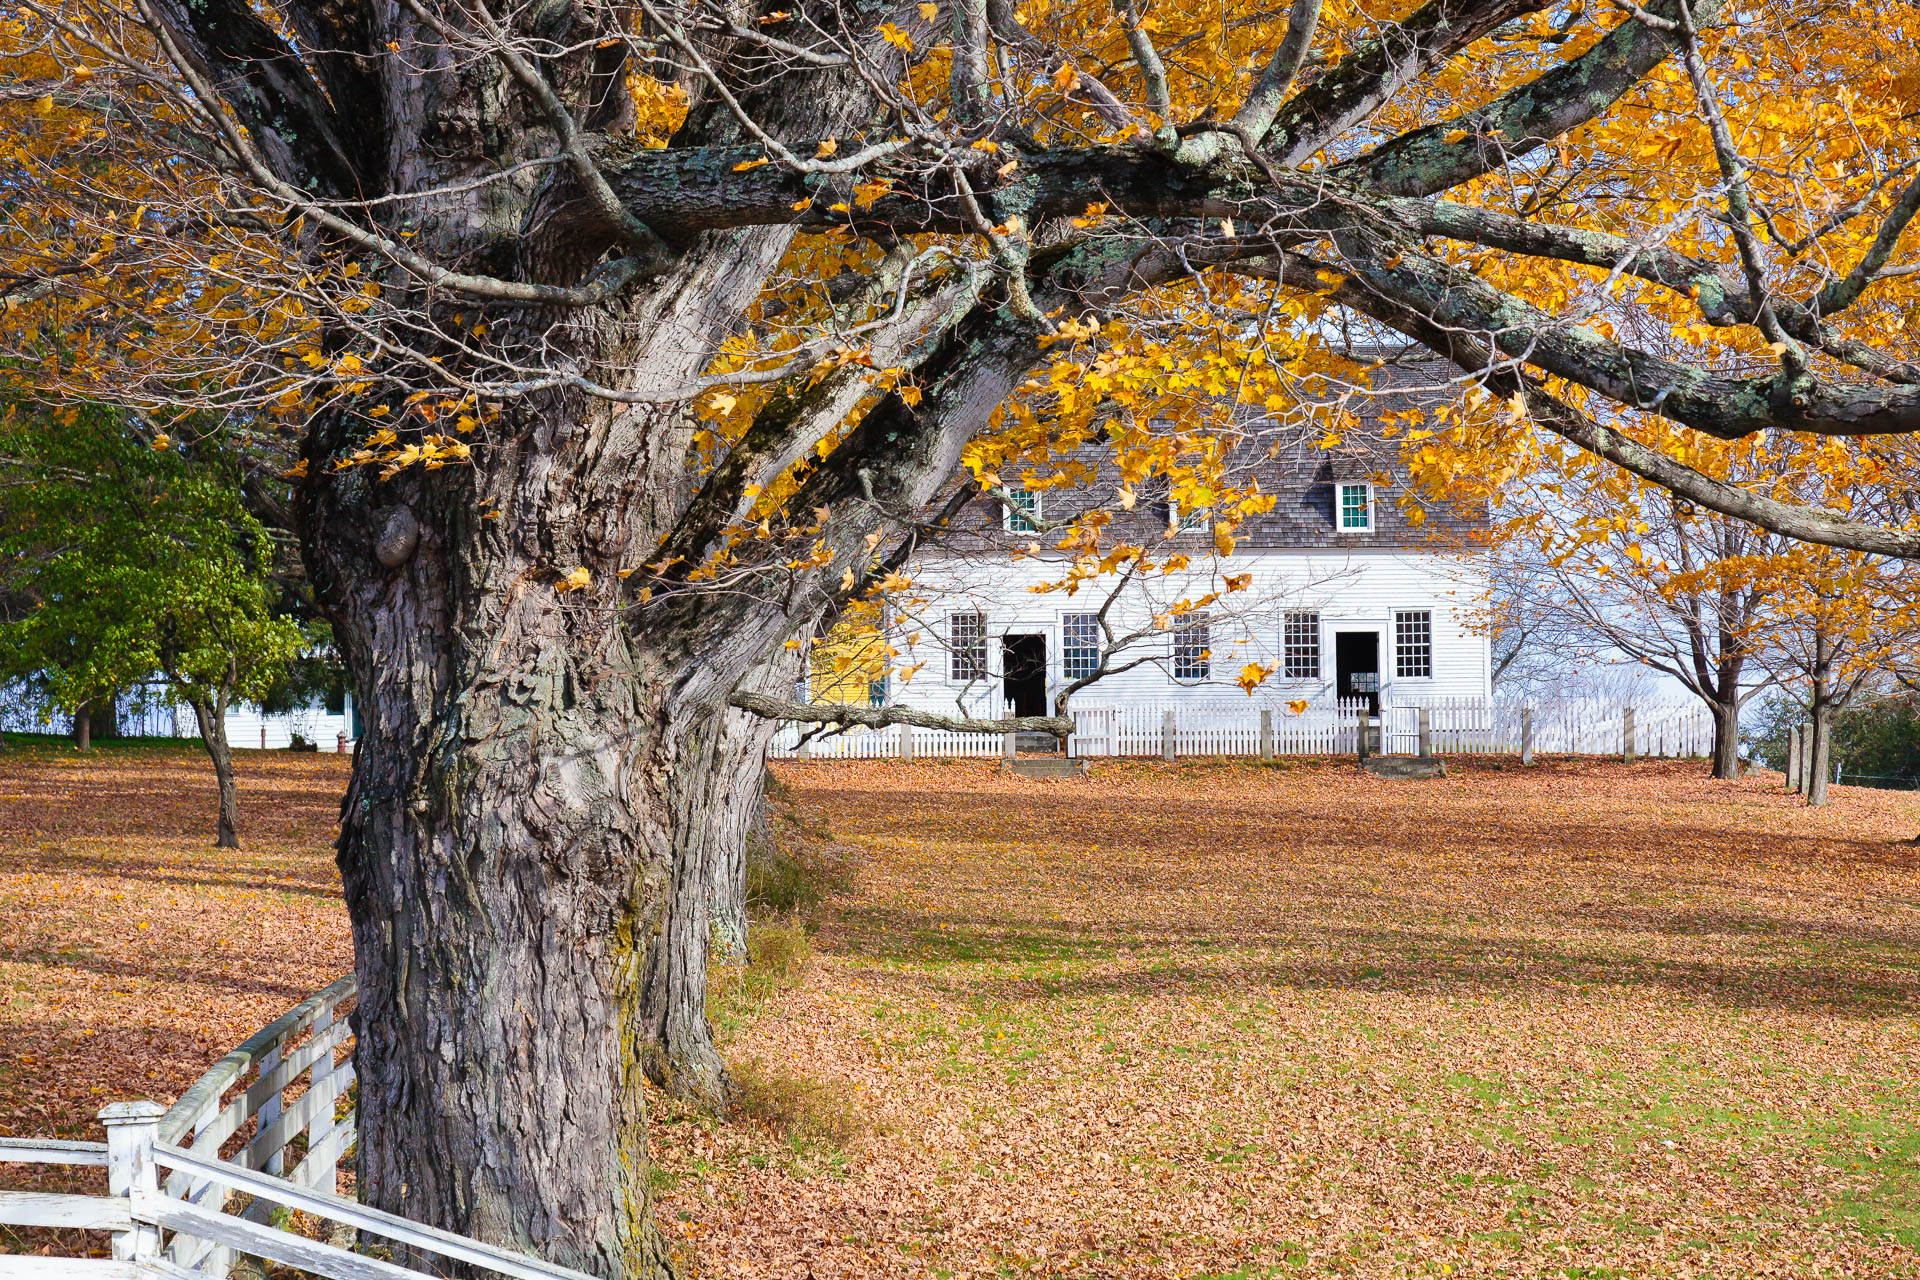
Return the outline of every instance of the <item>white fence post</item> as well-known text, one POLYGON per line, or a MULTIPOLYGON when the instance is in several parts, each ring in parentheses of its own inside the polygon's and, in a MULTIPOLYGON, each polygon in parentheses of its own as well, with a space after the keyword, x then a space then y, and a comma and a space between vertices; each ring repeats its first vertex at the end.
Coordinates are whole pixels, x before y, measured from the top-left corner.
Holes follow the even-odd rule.
POLYGON ((1273 713, 1270 708, 1262 708, 1260 718, 1260 755, 1263 760, 1272 760, 1275 756, 1275 747, 1273 713))
MULTIPOLYGON (((262 1101, 256 1111, 256 1133, 265 1133, 271 1124, 279 1119, 284 1111, 284 1094, 275 1091, 262 1101)), ((277 1068, 282 1058, 282 1046, 276 1043, 259 1060, 258 1073, 259 1079, 265 1079, 277 1068)), ((257 1166, 263 1171, 277 1176, 284 1172, 283 1149, 275 1149, 257 1166)))
POLYGON ((1635 723, 1634 709, 1630 704, 1622 707, 1622 749, 1623 763, 1632 764, 1636 759, 1635 723))
POLYGON ((903 723, 899 725, 899 758, 905 762, 911 762, 914 758, 913 726, 903 723))
MULTIPOLYGON (((106 1130, 109 1193, 118 1197, 156 1196, 159 1190, 154 1154, 157 1126, 166 1109, 151 1101, 131 1101, 110 1104, 99 1111, 97 1117, 106 1130)), ((159 1231, 153 1226, 137 1223, 127 1230, 113 1233, 112 1257, 123 1262, 157 1257, 160 1247, 159 1231)))
POLYGON ((1017 733, 1009 731, 1003 735, 1003 755, 1006 760, 1011 761, 1017 757, 1017 733))
POLYGON ((1523 706, 1520 713, 1520 748, 1521 762, 1523 766, 1532 766, 1534 757, 1534 734, 1533 709, 1529 706, 1523 706))
POLYGON ((1431 709, 1424 705, 1417 708, 1417 753, 1420 758, 1430 758, 1433 753, 1431 709))
POLYGON ((1176 713, 1171 707, 1163 712, 1162 727, 1162 753, 1164 762, 1173 762, 1176 757, 1176 734, 1177 730, 1176 713))

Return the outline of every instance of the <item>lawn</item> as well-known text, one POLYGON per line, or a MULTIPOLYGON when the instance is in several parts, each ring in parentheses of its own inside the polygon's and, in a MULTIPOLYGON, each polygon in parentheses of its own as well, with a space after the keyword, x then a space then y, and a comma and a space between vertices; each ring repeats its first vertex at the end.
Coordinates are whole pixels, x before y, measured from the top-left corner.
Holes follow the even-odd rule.
MULTIPOLYGON (((794 980, 722 1002, 727 1051, 750 1077, 802 1090, 780 1125, 656 1108, 663 1219, 706 1276, 1907 1276, 1920 1266, 1920 797, 1840 788, 1827 811, 1798 809, 1768 778, 1713 785, 1695 763, 1472 765, 1439 782, 1389 783, 1334 765, 1112 763, 1088 781, 1024 782, 954 762, 785 766, 788 830, 847 851, 848 883, 817 911, 813 961, 794 980)), ((175 1093, 226 1046, 347 964, 346 928, 325 843, 345 774, 339 759, 243 754, 249 849, 229 855, 205 847, 210 789, 194 756, 34 752, 0 762, 0 1129, 79 1133, 103 1097, 175 1093)))

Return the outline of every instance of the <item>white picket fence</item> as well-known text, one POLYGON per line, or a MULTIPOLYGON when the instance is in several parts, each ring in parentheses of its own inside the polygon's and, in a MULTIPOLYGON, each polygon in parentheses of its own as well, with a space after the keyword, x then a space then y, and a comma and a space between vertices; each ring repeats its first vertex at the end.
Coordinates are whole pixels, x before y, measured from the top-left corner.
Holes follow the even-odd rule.
MULTIPOLYGON (((1441 699, 1424 702, 1386 703, 1379 710, 1380 741, 1385 754, 1419 754, 1423 714, 1432 754, 1522 754, 1530 737, 1532 751, 1539 754, 1622 755, 1631 730, 1635 755, 1690 757, 1710 755, 1713 737, 1712 716, 1698 703, 1665 703, 1626 707, 1593 701, 1533 705, 1483 699, 1441 699)), ((1348 755, 1356 753, 1370 708, 1365 698, 1310 701, 1305 707, 1247 699, 1072 708, 1076 729, 1067 745, 1070 755, 1091 757, 1160 756, 1188 756, 1348 755)), ((787 724, 777 732, 769 752, 774 758, 815 760, 1000 756, 1009 749, 1004 736, 899 726, 833 732, 787 724)), ((971 713, 985 719, 987 709, 971 713)))
POLYGON ((114 1103, 100 1111, 106 1142, 0 1138, 0 1162, 105 1167, 107 1196, 0 1190, 0 1224, 111 1233, 111 1257, 0 1254, 0 1280, 224 1280, 238 1256, 258 1258, 329 1280, 437 1280, 437 1276, 368 1255, 385 1243, 520 1280, 592 1280, 583 1273, 398 1217, 338 1195, 340 1163, 356 1141, 349 1031, 340 1010, 357 992, 350 975, 313 996, 227 1054, 169 1109, 148 1101, 114 1103), (279 1210, 303 1211, 326 1225, 325 1240, 272 1226, 279 1210), (358 1233, 358 1249, 328 1242, 358 1233))

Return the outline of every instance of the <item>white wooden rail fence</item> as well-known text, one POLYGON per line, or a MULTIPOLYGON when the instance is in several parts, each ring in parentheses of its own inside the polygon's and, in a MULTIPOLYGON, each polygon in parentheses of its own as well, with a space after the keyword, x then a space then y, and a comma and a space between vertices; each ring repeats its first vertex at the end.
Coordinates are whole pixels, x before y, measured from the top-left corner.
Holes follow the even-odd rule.
MULTIPOLYGON (((1631 706, 1593 702, 1569 702, 1534 705, 1465 698, 1383 704, 1379 713, 1382 748, 1387 754, 1419 754, 1421 713, 1426 717, 1429 749, 1433 754, 1530 754, 1620 755, 1703 756, 1711 753, 1714 726, 1707 710, 1696 702, 1631 706)), ((1076 730, 1067 748, 1075 756, 1254 756, 1355 754, 1368 708, 1365 698, 1310 701, 1304 709, 1252 699, 1073 707, 1076 730)), ((778 730, 769 751, 774 758, 810 760, 1000 756, 1007 750, 1003 736, 902 726, 808 735, 789 723, 778 730)))
POLYGON ((106 1196, 0 1190, 0 1224, 111 1233, 111 1258, 0 1254, 0 1280, 203 1280, 228 1276, 237 1255, 261 1259, 332 1280, 434 1280, 426 1273, 272 1225, 278 1211, 301 1211, 366 1244, 379 1241, 523 1280, 592 1280, 583 1273, 407 1220, 337 1195, 339 1162, 354 1146, 353 1070, 344 1052, 351 1040, 340 1009, 357 991, 352 976, 337 981, 261 1030, 223 1058, 168 1110, 146 1101, 113 1103, 99 1112, 106 1142, 0 1138, 0 1162, 103 1167, 109 1184, 106 1196))

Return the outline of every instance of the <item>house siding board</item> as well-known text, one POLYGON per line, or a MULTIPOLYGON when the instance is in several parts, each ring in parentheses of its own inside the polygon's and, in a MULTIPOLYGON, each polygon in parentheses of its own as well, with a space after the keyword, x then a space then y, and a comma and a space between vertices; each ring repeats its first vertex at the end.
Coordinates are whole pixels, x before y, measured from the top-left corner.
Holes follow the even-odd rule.
MULTIPOLYGON (((1260 705, 1334 696, 1336 632, 1370 630, 1378 635, 1383 694, 1406 701, 1490 696, 1488 641, 1472 623, 1486 583, 1483 559, 1390 549, 1239 552, 1217 563, 1219 573, 1251 573, 1253 584, 1213 607, 1211 677, 1203 682, 1176 682, 1170 677, 1171 635, 1161 631, 1128 652, 1133 656, 1156 651, 1164 660, 1104 678, 1075 696, 1075 706, 1122 706, 1188 700, 1247 699, 1233 681, 1245 664, 1259 661, 1283 670, 1285 613, 1316 610, 1321 616, 1321 677, 1317 680, 1268 679, 1252 697, 1260 705), (1405 681, 1394 676, 1393 612, 1422 608, 1432 612, 1433 678, 1405 681)), ((927 663, 910 681, 893 686, 894 700, 934 711, 998 714, 1001 637, 1011 633, 1047 636, 1049 700, 1066 682, 1062 669, 1062 615, 1097 610, 1109 589, 1096 583, 1071 596, 1061 592, 1035 593, 1028 588, 1061 578, 1065 563, 1045 556, 985 566, 963 558, 928 558, 916 563, 916 620, 897 640, 904 664, 927 663), (970 684, 945 678, 950 668, 939 644, 945 612, 978 608, 987 618, 988 677, 970 684)), ((1111 616, 1117 634, 1148 627, 1155 605, 1209 590, 1210 573, 1199 568, 1166 584, 1151 602, 1133 591, 1122 596, 1111 616)))

